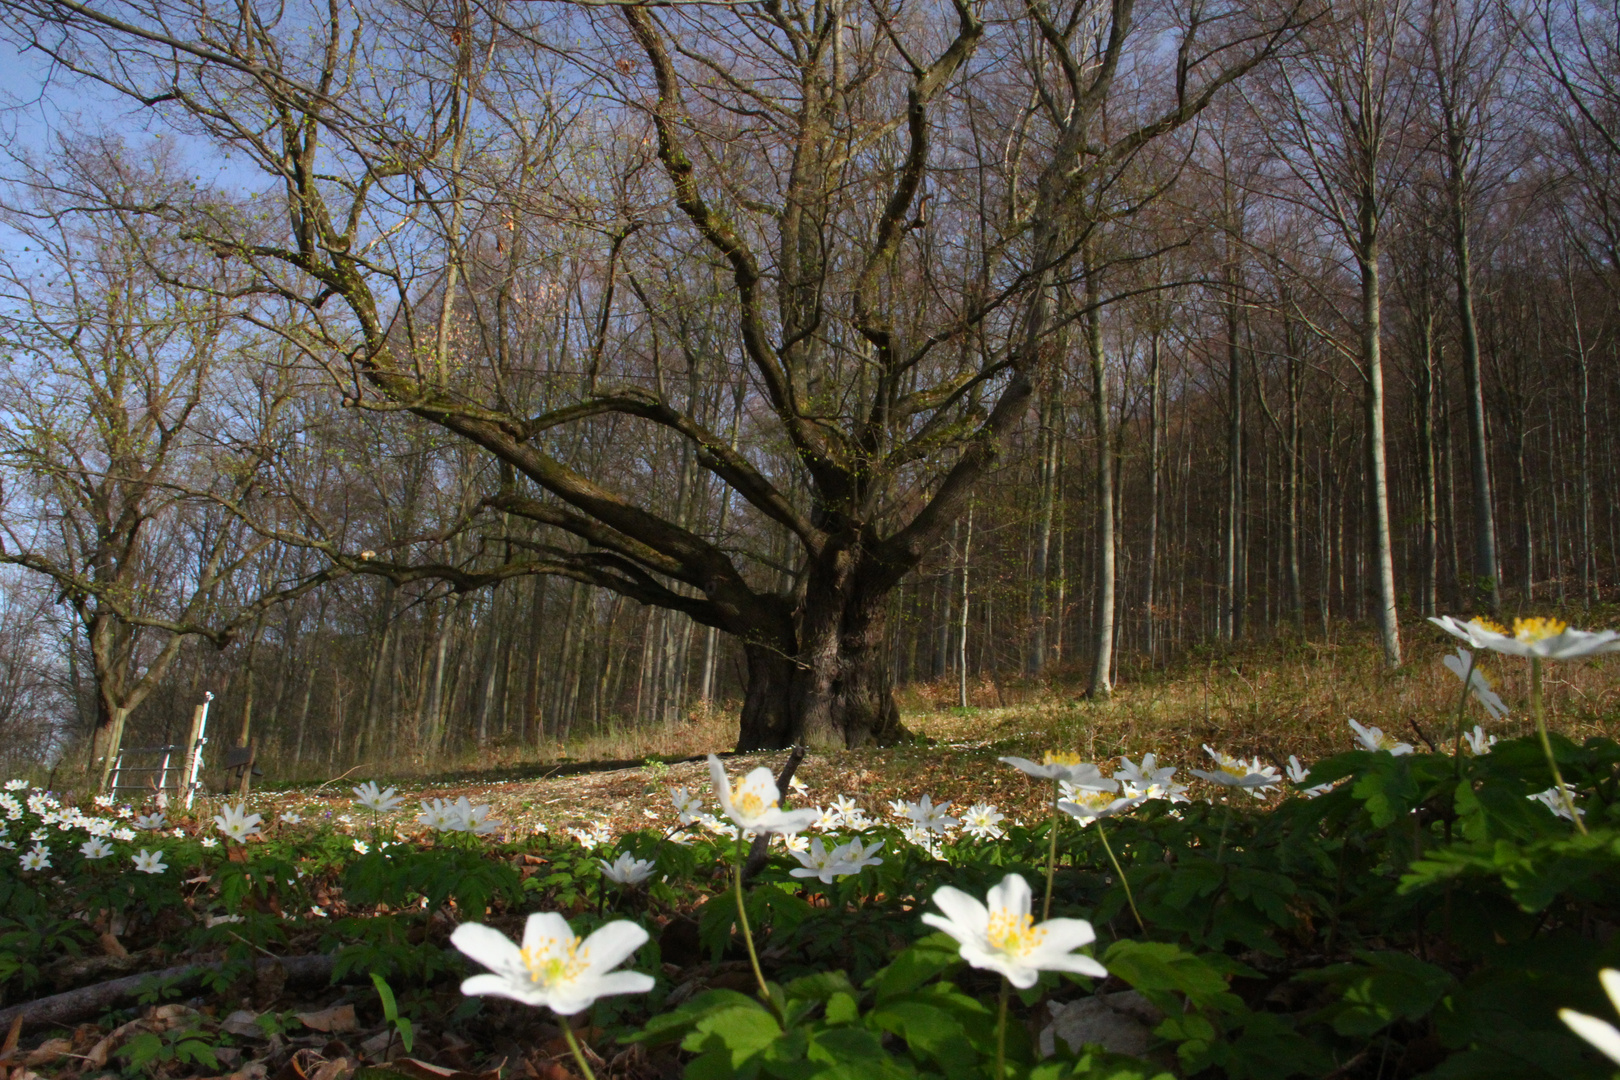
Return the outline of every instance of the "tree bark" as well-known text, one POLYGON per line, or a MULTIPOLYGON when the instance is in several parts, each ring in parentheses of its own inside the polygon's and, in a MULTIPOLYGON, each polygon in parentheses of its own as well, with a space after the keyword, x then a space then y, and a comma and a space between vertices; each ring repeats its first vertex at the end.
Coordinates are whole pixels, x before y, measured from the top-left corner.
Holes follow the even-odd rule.
POLYGON ((1229 270, 1227 283, 1230 293, 1226 306, 1226 326, 1228 359, 1227 386, 1227 496, 1223 575, 1224 606, 1221 619, 1222 636, 1231 642, 1242 639, 1246 588, 1243 561, 1244 531, 1242 366, 1242 353, 1238 338, 1237 296, 1238 282, 1235 271, 1229 270))
POLYGON ((1036 526, 1031 571, 1031 635, 1025 673, 1038 678, 1043 674, 1048 654, 1048 630, 1051 600, 1049 564, 1054 514, 1056 470, 1057 436, 1054 425, 1054 400, 1058 391, 1055 380, 1042 394, 1037 442, 1038 465, 1036 526))
POLYGON ((1100 288, 1095 269, 1087 266, 1086 287, 1089 310, 1085 324, 1091 381, 1094 434, 1096 441, 1096 530, 1095 537, 1097 577, 1096 582, 1094 651, 1088 698, 1107 700, 1111 696, 1113 647, 1115 624, 1115 525, 1110 409, 1101 333, 1100 288))
POLYGON ((1372 506, 1373 555, 1377 590, 1377 620, 1385 666, 1392 669, 1400 665, 1401 655, 1394 575, 1387 474, 1384 395, 1381 347, 1381 300, 1378 263, 1379 251, 1372 200, 1363 198, 1361 207, 1362 241, 1359 257, 1362 284, 1362 355, 1364 367, 1367 448, 1369 469, 1367 494, 1372 506))
POLYGON ((1162 465, 1161 442, 1161 332, 1156 326, 1151 339, 1150 368, 1147 390, 1150 408, 1149 427, 1148 481, 1149 522, 1145 563, 1144 602, 1143 614, 1145 634, 1144 648, 1150 667, 1156 663, 1157 656, 1155 576, 1160 522, 1160 496, 1162 465))

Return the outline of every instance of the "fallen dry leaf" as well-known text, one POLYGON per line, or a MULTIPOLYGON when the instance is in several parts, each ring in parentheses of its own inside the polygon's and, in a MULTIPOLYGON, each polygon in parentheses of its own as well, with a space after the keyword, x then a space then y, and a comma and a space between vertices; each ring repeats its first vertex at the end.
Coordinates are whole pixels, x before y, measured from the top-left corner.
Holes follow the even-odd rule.
MULTIPOLYGON (((95 1043, 83 1057, 90 1068, 99 1069, 105 1067, 111 1053, 128 1035, 137 1030, 149 1030, 149 1025, 143 1020, 134 1020, 123 1025, 95 1043)), ((181 1006, 166 1006, 163 1008, 185 1008, 181 1006)))
POLYGON ((405 1057, 394 1060, 388 1064, 387 1069, 414 1080, 498 1080, 501 1069, 505 1062, 504 1058, 494 1063, 493 1067, 482 1071, 469 1071, 443 1067, 413 1058, 405 1057))
POLYGON ((287 1061, 275 1075, 274 1080, 308 1080, 309 1076, 325 1061, 318 1052, 310 1048, 303 1048, 294 1052, 287 1061))
POLYGON ((0 1066, 8 1063, 16 1051, 19 1041, 24 1017, 20 1013, 13 1020, 3 1045, 0 1045, 0 1066))
POLYGON ((72 1052, 72 1044, 70 1040, 63 1038, 54 1038, 46 1041, 25 1056, 23 1065, 30 1067, 50 1064, 72 1052))
POLYGON ((345 1056, 324 1062, 311 1075, 310 1080, 344 1080, 353 1072, 354 1067, 345 1056))
POLYGON ((298 1014, 299 1021, 312 1030, 329 1033, 342 1033, 356 1030, 357 1026, 355 1011, 352 1004, 344 1004, 316 1012, 298 1014))

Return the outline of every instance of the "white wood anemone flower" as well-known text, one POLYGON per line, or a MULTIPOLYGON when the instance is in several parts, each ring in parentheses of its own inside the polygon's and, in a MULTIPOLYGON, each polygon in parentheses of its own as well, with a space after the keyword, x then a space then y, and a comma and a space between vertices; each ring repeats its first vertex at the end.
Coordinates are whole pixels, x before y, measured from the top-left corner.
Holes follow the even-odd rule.
POLYGON ((416 822, 435 831, 458 831, 460 819, 453 805, 441 798, 430 801, 421 799, 422 812, 416 816, 416 822))
POLYGON ((1135 808, 1148 798, 1145 794, 1117 797, 1112 793, 1075 788, 1065 793, 1065 797, 1057 803, 1058 808, 1075 819, 1083 828, 1095 821, 1135 808))
MULTIPOLYGON (((1601 1019, 1567 1008, 1559 1009, 1559 1016, 1569 1028, 1615 1063, 1620 1064, 1620 1029, 1601 1019)), ((1613 1006, 1620 1012, 1620 971, 1607 967, 1600 972, 1599 978, 1613 1006)))
POLYGON ((1472 652, 1459 646, 1455 654, 1442 657, 1442 664, 1461 681, 1465 681, 1474 698, 1484 707, 1491 719, 1500 721, 1507 718, 1509 711, 1505 704, 1495 691, 1486 675, 1477 666, 1472 652))
POLYGON ((1192 775, 1224 787, 1247 789, 1252 796, 1263 799, 1268 791, 1280 783, 1281 776, 1274 767, 1262 764, 1257 756, 1251 761, 1225 754, 1205 744, 1202 749, 1216 762, 1217 769, 1208 771, 1189 768, 1188 772, 1192 775))
POLYGON ((368 781, 352 789, 356 801, 377 813, 389 813, 399 808, 405 800, 397 795, 397 788, 389 787, 385 790, 380 788, 374 781, 368 781))
POLYGON ((747 834, 796 833, 811 827, 821 817, 819 809, 783 810, 780 805, 780 794, 771 771, 763 766, 753 769, 736 787, 732 786, 718 757, 710 753, 708 760, 713 785, 722 810, 730 820, 747 834))
POLYGON ((689 793, 685 787, 669 787, 668 792, 675 809, 679 822, 683 826, 688 826, 699 820, 704 814, 702 799, 695 793, 689 793))
POLYGON ((86 860, 101 860, 113 854, 113 849, 105 840, 99 837, 94 837, 80 845, 80 853, 86 860))
POLYGON ((562 915, 552 912, 530 913, 520 946, 490 926, 474 923, 461 924, 451 935, 451 943, 466 956, 490 969, 490 973, 470 976, 460 986, 464 995, 504 997, 533 1006, 547 1006, 559 1015, 570 1016, 585 1010, 601 997, 649 992, 656 981, 644 973, 610 970, 627 959, 648 940, 648 932, 636 923, 623 919, 605 924, 581 942, 562 915))
POLYGON ((1348 722, 1362 749, 1371 752, 1385 751, 1396 757, 1413 754, 1415 748, 1409 743, 1395 740, 1393 736, 1386 735, 1378 726, 1367 727, 1360 724, 1352 718, 1348 722))
POLYGON ((133 858, 133 870, 149 874, 163 874, 168 868, 163 861, 164 857, 161 851, 154 853, 142 848, 133 858))
POLYGON ((1123 756, 1119 759, 1121 764, 1115 775, 1121 786, 1121 793, 1128 796, 1141 794, 1147 799, 1166 799, 1173 802, 1185 803, 1190 801, 1185 793, 1188 789, 1188 785, 1176 783, 1173 778, 1178 770, 1173 766, 1159 766, 1155 754, 1150 752, 1145 754, 1140 765, 1123 756))
POLYGON ((1015 756, 1001 756, 998 760, 1038 779, 1067 782, 1073 786, 1103 791, 1114 791, 1118 789, 1117 781, 1103 777, 1096 763, 1083 762, 1078 754, 1066 753, 1054 753, 1049 751, 1044 756, 1042 762, 1038 764, 1028 759, 1015 756))
POLYGON ((1477 648, 1486 648, 1500 653, 1532 659, 1555 660, 1574 660, 1620 650, 1620 633, 1609 630, 1592 632, 1569 628, 1563 621, 1539 617, 1515 619, 1511 631, 1482 617, 1462 622, 1449 616, 1430 617, 1430 622, 1477 648))
POLYGON ((905 816, 918 827, 930 833, 943 834, 960 823, 958 819, 945 813, 946 809, 952 804, 950 799, 937 804, 933 802, 930 794, 925 793, 917 803, 908 803, 905 816))
POLYGON ((244 844, 248 836, 258 834, 262 817, 258 814, 245 814, 245 802, 234 806, 227 804, 222 807, 222 813, 214 817, 213 821, 219 831, 231 839, 244 844))
POLYGON ((801 866, 790 870, 790 875, 799 878, 816 877, 825 884, 831 884, 842 878, 858 874, 868 866, 882 865, 883 859, 873 857, 885 844, 880 840, 868 847, 857 838, 828 850, 820 837, 807 842, 803 850, 790 849, 790 853, 800 862, 801 866))
POLYGON ((944 914, 925 913, 923 921, 957 940, 962 959, 973 967, 998 972, 1019 990, 1034 986, 1042 970, 1061 971, 1101 978, 1108 976, 1101 962, 1073 951, 1096 940, 1089 920, 1061 918, 1035 923, 1031 911, 1032 894, 1028 883, 1019 874, 1009 874, 987 895, 987 904, 952 886, 939 887, 932 899, 944 914))
POLYGON ((1308 799, 1315 798, 1332 791, 1335 785, 1331 783, 1324 783, 1311 786, 1306 786, 1310 771, 1299 760, 1296 755, 1290 755, 1287 764, 1287 774, 1289 781, 1299 792, 1304 797, 1308 799))
POLYGON ((610 863, 604 860, 598 860, 604 877, 618 885, 631 887, 640 885, 653 875, 656 869, 656 862, 637 859, 631 852, 621 852, 614 862, 610 863))

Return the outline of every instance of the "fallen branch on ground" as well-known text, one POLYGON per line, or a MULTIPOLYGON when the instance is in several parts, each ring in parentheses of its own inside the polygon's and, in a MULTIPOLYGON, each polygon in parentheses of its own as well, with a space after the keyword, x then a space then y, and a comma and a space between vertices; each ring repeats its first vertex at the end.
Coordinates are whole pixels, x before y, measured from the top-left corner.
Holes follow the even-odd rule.
MULTIPOLYGON (((149 982, 162 981, 177 987, 200 981, 206 974, 223 970, 226 963, 190 964, 128 976, 0 1009, 0 1030, 22 1017, 28 1025, 64 1025, 82 1021, 137 995, 149 982)), ((332 955, 311 955, 257 960, 254 966, 255 975, 260 975, 280 966, 288 981, 309 982, 330 978, 335 959, 332 955)))

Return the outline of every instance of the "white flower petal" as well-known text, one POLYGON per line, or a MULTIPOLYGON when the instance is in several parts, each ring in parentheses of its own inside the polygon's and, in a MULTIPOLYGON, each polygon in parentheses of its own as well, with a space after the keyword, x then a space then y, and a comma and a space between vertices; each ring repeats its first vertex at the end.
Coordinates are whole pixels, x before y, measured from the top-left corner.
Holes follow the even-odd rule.
MULTIPOLYGON (((944 913, 944 917, 967 932, 982 938, 988 928, 989 912, 985 904, 969 894, 952 886, 942 886, 935 891, 932 900, 944 913)), ((935 922, 930 922, 942 929, 946 929, 935 922)))
POLYGON ((722 809, 729 817, 732 813, 732 808, 730 784, 720 760, 717 755, 710 753, 708 757, 708 765, 716 795, 722 809))
POLYGON ((1043 954, 1038 961, 1040 969, 1049 970, 1064 971, 1100 979, 1107 977, 1108 973, 1106 969, 1101 963, 1090 957, 1082 954, 1073 953, 1064 955, 1047 957, 1043 954))
POLYGON ((1090 922, 1084 919, 1062 918, 1054 918, 1040 924, 1046 935, 1041 945, 1041 950, 1067 953, 1094 942, 1096 938, 1094 928, 1090 922))
POLYGON ((522 983, 496 974, 478 974, 465 979, 461 985, 461 992, 467 996, 499 996, 531 1005, 545 1004, 544 993, 537 987, 531 990, 522 983))
POLYGON ((1027 882, 1021 875, 1010 873, 1005 876, 1000 883, 990 889, 985 905, 989 911, 1010 911, 1020 916, 1028 914, 1031 909, 1032 891, 1027 882))
POLYGON ((456 928, 451 937, 451 943, 461 952, 478 963, 497 972, 505 972, 522 966, 521 956, 518 946, 504 935, 490 927, 476 923, 466 923, 456 928))
POLYGON ((1620 1064, 1620 1031, 1610 1024, 1597 1018, 1566 1008, 1559 1010, 1559 1016, 1569 1028, 1615 1063, 1620 1064))
POLYGON ((1605 990, 1613 1006, 1620 1012, 1620 971, 1612 968, 1605 968, 1600 971, 1600 982, 1605 990))
POLYGON ((637 924, 624 919, 606 924, 594 932, 581 944, 581 954, 586 960, 591 970, 605 970, 616 966, 631 955, 648 940, 648 932, 637 924))
POLYGON ((626 971, 614 971, 592 978, 590 986, 594 997, 646 993, 652 990, 656 980, 651 976, 640 972, 626 971))

